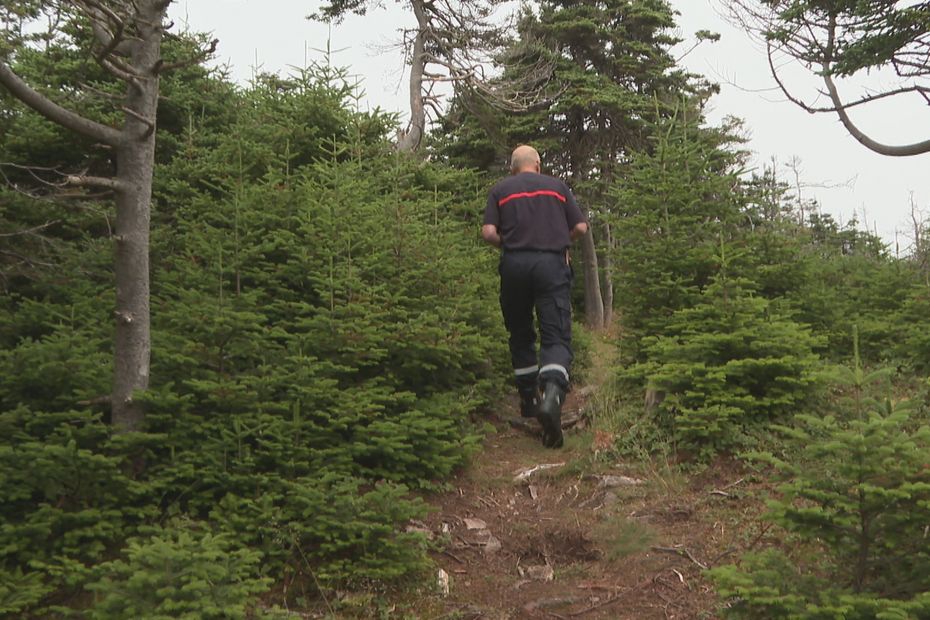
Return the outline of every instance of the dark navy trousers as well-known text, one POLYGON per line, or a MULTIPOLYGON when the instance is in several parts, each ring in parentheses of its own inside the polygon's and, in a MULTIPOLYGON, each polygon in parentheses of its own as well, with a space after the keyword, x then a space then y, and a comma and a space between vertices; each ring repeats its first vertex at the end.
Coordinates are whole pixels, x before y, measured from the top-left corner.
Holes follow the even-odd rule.
POLYGON ((571 312, 570 297, 573 272, 563 253, 527 250, 519 251, 506 251, 502 254, 499 269, 501 279, 500 302, 506 328, 510 334, 509 343, 513 366, 517 380, 538 376, 540 383, 555 381, 567 391, 569 386, 569 372, 573 356, 571 345, 571 312), (540 341, 539 356, 537 360, 534 311, 539 323, 540 341))

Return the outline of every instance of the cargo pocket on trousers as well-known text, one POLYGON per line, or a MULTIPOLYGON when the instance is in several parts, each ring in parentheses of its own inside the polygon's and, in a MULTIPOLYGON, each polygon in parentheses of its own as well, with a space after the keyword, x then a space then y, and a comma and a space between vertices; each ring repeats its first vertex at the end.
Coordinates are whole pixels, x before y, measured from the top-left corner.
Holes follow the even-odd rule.
POLYGON ((569 299, 557 298, 554 300, 559 318, 560 328, 563 332, 570 332, 571 328, 571 304, 569 299))

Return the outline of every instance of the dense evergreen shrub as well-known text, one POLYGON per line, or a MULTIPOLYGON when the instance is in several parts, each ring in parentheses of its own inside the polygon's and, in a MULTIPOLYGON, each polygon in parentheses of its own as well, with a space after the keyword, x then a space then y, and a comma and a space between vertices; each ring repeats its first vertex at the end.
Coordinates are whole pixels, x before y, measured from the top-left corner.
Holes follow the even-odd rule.
POLYGON ((930 611, 930 556, 926 544, 926 530, 930 517, 930 474, 927 469, 927 455, 930 450, 930 429, 910 419, 907 407, 869 398, 865 387, 888 372, 867 374, 859 368, 845 372, 844 382, 851 385, 851 394, 836 417, 799 416, 795 426, 782 428, 788 440, 785 456, 777 457, 767 452, 756 456, 773 466, 782 480, 769 504, 768 518, 789 534, 784 548, 749 554, 737 565, 721 567, 710 572, 722 595, 730 599, 726 616, 737 618, 845 618, 853 620, 927 617, 930 611))
POLYGON ((623 319, 624 333, 629 353, 639 361, 643 360, 640 338, 664 333, 668 322, 674 313, 698 303, 702 292, 719 270, 719 248, 722 239, 729 244, 739 232, 740 198, 730 189, 738 183, 735 175, 740 156, 720 149, 709 131, 678 122, 663 128, 653 154, 637 153, 628 171, 617 180, 611 192, 612 209, 610 215, 616 240, 613 258, 616 268, 617 299, 623 319))
POLYGON ((930 375, 930 287, 926 284, 911 285, 908 295, 904 295, 899 290, 898 295, 904 298, 900 310, 897 314, 894 327, 895 341, 892 349, 896 359, 925 376, 930 375))
POLYGON ((683 447, 705 454, 746 444, 747 434, 763 429, 775 422, 784 421, 805 405, 817 389, 818 358, 812 351, 816 341, 807 329, 780 315, 767 300, 753 295, 741 282, 721 275, 703 292, 699 304, 673 313, 662 336, 644 339, 644 348, 648 361, 634 368, 629 374, 645 376, 648 387, 665 395, 658 407, 658 423, 677 438, 683 447))
MULTIPOLYGON (((394 153, 386 139, 390 117, 353 112, 352 89, 331 69, 319 66, 289 80, 263 78, 245 92, 212 82, 203 88, 228 94, 224 105, 193 110, 195 84, 174 83, 165 148, 159 155, 152 237, 153 384, 145 396, 148 422, 143 433, 111 438, 103 398, 110 381, 111 266, 105 216, 81 235, 64 230, 48 260, 68 259, 69 269, 31 270, 7 279, 0 310, 0 612, 28 619, 64 616, 96 595, 95 617, 240 617, 268 579, 287 579, 304 598, 336 585, 389 581, 416 574, 426 566, 425 542, 403 526, 426 509, 410 490, 439 487, 476 444, 468 414, 488 405, 508 372, 497 299, 495 253, 480 244, 476 229, 485 181, 476 175, 394 153), (149 526, 173 518, 199 525, 154 531, 149 526)), ((31 205, 40 215, 58 207, 36 200, 31 205)))
MULTIPOLYGON (((793 308, 796 320, 810 325, 814 331, 826 338, 819 350, 824 356, 837 361, 848 360, 851 349, 850 335, 854 325, 858 328, 863 360, 873 363, 888 363, 895 360, 897 344, 902 336, 897 318, 915 280, 915 272, 906 260, 892 260, 880 239, 869 233, 858 230, 855 221, 842 228, 830 216, 813 214, 807 227, 798 231, 805 243, 799 250, 805 269, 805 276, 793 289, 786 291, 785 296, 793 308)), ((903 327, 906 332, 918 326, 903 327)))
POLYGON ((94 569, 99 579, 88 586, 97 599, 87 617, 96 620, 121 620, 127 618, 144 618, 154 620, 245 619, 250 598, 266 589, 269 581, 256 576, 261 555, 258 551, 237 545, 228 535, 213 535, 196 524, 181 524, 166 528, 155 528, 148 536, 132 538, 126 542, 125 558, 104 563, 94 569))

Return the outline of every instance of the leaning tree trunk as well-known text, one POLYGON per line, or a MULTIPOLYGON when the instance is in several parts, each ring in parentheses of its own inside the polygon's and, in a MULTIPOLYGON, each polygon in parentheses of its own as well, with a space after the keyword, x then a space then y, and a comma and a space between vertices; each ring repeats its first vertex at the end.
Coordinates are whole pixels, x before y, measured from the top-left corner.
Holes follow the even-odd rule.
POLYGON ((120 431, 138 430, 145 416, 141 404, 133 399, 133 392, 147 390, 149 381, 151 340, 150 335, 150 307, 149 238, 155 146, 155 126, 159 89, 160 51, 165 7, 162 1, 139 2, 136 24, 141 37, 130 58, 132 70, 139 77, 128 85, 122 143, 117 150, 116 239, 115 255, 116 315, 112 404, 112 419, 114 427, 120 431))
POLYGON ((412 5, 417 21, 417 31, 411 56, 409 90, 410 112, 411 116, 408 129, 400 135, 397 144, 397 150, 412 152, 418 149, 426 128, 426 114, 423 87, 424 72, 426 68, 425 45, 429 23, 426 13, 423 0, 412 0, 412 5))
POLYGON ((598 261, 593 235, 593 228, 589 230, 581 239, 584 277, 585 321, 589 328, 597 330, 604 329, 604 304, 600 287, 598 261))

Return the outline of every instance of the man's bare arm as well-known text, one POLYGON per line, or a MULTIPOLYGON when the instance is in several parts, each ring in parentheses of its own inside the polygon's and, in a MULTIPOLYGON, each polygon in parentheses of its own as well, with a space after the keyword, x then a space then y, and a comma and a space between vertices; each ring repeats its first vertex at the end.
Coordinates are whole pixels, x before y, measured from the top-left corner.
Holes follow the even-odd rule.
POLYGON ((570 237, 573 242, 577 240, 586 234, 588 230, 588 226, 586 222, 579 222, 570 232, 570 237))
POLYGON ((490 224, 485 224, 482 228, 482 236, 485 241, 495 247, 500 248, 501 246, 501 239, 496 225, 490 224))

